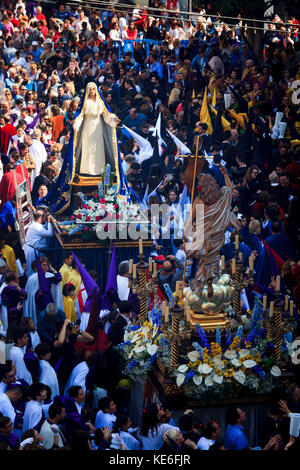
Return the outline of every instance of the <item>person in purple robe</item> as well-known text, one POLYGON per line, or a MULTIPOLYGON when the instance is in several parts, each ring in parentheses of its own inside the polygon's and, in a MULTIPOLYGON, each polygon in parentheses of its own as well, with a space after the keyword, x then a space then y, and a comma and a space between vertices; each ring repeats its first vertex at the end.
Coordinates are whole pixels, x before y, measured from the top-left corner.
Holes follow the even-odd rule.
POLYGON ((27 292, 19 286, 18 279, 16 273, 12 272, 8 272, 5 281, 7 285, 3 290, 1 294, 1 300, 3 305, 7 307, 8 322, 7 339, 8 341, 13 338, 13 334, 16 329, 20 327, 20 323, 23 313, 23 303, 27 298, 27 292))

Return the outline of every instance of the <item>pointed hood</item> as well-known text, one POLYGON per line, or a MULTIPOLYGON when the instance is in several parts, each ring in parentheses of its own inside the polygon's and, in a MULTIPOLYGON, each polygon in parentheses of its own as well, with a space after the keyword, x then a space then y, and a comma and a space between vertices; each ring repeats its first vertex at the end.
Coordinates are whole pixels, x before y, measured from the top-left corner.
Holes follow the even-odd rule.
POLYGON ((99 291, 99 287, 81 263, 72 250, 72 254, 77 267, 82 279, 82 281, 85 287, 87 294, 88 297, 84 306, 84 311, 86 312, 90 312, 93 300, 94 294, 98 289, 99 291))

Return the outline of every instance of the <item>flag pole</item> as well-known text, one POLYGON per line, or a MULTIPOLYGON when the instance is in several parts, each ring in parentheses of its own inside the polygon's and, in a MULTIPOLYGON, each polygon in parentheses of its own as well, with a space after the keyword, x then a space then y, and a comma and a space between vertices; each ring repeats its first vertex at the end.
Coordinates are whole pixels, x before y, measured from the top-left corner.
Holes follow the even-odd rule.
MULTIPOLYGON (((194 193, 195 189, 196 171, 197 167, 198 155, 199 143, 200 135, 198 134, 197 138, 196 147, 194 167, 193 180, 192 190, 191 197, 191 210, 190 208, 191 212, 193 207, 194 193)), ((183 274, 183 288, 184 288, 186 273, 187 261, 187 257, 185 257, 184 269, 183 274)))

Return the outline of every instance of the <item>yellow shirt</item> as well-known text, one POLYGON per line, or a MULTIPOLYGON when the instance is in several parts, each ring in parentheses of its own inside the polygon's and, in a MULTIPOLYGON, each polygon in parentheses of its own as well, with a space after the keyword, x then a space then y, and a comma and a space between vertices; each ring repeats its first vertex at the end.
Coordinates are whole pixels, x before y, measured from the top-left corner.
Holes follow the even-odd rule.
POLYGON ((7 265, 8 271, 12 271, 16 273, 18 273, 17 268, 15 255, 14 250, 9 246, 7 245, 6 244, 2 250, 0 250, 0 253, 5 260, 7 265))
POLYGON ((71 322, 76 321, 77 317, 77 314, 75 309, 74 300, 69 296, 63 296, 63 308, 66 315, 66 318, 70 320, 71 322))
POLYGON ((69 275, 73 270, 73 268, 69 266, 64 263, 60 269, 59 271, 62 277, 61 286, 62 290, 63 288, 63 286, 68 282, 67 280, 69 276, 69 275))
POLYGON ((81 277, 79 273, 76 269, 72 269, 67 279, 66 278, 66 283, 70 282, 71 283, 74 285, 75 289, 75 299, 77 298, 81 285, 81 277))

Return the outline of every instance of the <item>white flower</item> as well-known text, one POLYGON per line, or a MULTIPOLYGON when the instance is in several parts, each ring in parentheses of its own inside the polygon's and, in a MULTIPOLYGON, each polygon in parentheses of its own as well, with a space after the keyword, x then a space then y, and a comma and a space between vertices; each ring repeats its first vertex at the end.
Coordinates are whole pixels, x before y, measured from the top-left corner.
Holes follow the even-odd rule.
POLYGON ((154 338, 155 337, 158 331, 158 325, 156 325, 153 327, 152 338, 154 338))
POLYGON ((180 387, 183 383, 185 379, 185 375, 180 373, 180 374, 177 375, 176 382, 177 386, 180 387))
POLYGON ((139 353, 145 350, 147 348, 143 345, 141 346, 137 346, 134 348, 134 352, 138 354, 139 353))
POLYGON ((199 353, 196 351, 192 351, 187 354, 187 355, 190 361, 192 362, 196 362, 199 358, 199 353))
POLYGON ((213 376, 214 383, 215 382, 218 384, 222 384, 223 380, 223 376, 220 376, 216 374, 213 376))
POLYGON ((139 338, 139 334, 140 333, 136 334, 132 337, 131 342, 131 343, 135 343, 139 338))
POLYGON ((281 375, 281 371, 279 367, 277 366, 273 366, 271 370, 272 371, 270 371, 273 376, 278 377, 281 375))
POLYGON ((247 368, 251 368, 255 366, 257 363, 253 360, 248 360, 244 361, 243 365, 247 368))
POLYGON ((152 356, 157 352, 158 346, 154 344, 149 343, 146 345, 147 351, 148 352, 150 356, 152 356))
POLYGON ((207 376, 205 379, 205 385, 210 386, 214 385, 213 384, 213 380, 211 376, 207 376))
POLYGON ((240 357, 243 357, 248 356, 249 352, 249 350, 245 349, 241 349, 239 352, 240 357))
POLYGON ((207 374, 208 374, 213 370, 208 364, 204 363, 203 365, 202 363, 202 373, 207 374))
POLYGON ((232 366, 233 364, 236 368, 237 367, 241 366, 241 361, 240 363, 239 359, 235 359, 231 360, 232 366))
POLYGON ((225 358, 228 359, 235 359, 237 357, 236 352, 231 350, 227 350, 224 355, 225 358))
POLYGON ((97 212, 97 215, 102 216, 104 216, 105 212, 105 210, 101 209, 100 208, 97 212))
POLYGON ((225 365, 225 363, 221 360, 214 360, 215 366, 218 369, 224 369, 225 365))
POLYGON ((195 375, 193 376, 193 380, 195 384, 196 385, 200 385, 202 383, 203 377, 200 375, 195 375))
POLYGON ((243 385, 245 382, 246 378, 245 374, 241 371, 237 371, 239 372, 236 372, 233 376, 237 382, 238 382, 243 385))
POLYGON ((182 373, 186 372, 188 370, 188 366, 186 365, 182 365, 178 367, 178 371, 182 373))
POLYGON ((242 322, 245 323, 248 319, 246 315, 242 315, 241 318, 242 322))

